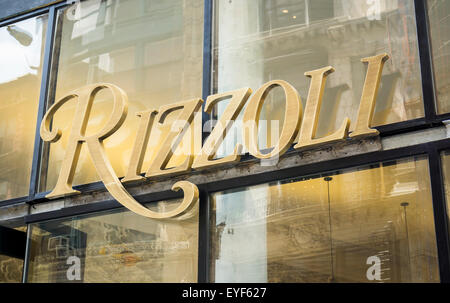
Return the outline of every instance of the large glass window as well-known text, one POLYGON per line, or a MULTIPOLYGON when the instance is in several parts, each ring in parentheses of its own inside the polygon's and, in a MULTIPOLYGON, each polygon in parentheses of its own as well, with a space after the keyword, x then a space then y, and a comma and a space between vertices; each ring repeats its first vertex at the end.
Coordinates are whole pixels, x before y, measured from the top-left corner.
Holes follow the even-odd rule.
MULTIPOLYGON (((153 220, 125 210, 107 212, 102 214, 88 215, 39 223, 31 224, 32 234, 27 282, 184 282, 197 282, 198 244, 198 206, 188 214, 179 219, 153 220)), ((172 210, 179 205, 177 199, 150 204, 149 208, 155 211, 163 212, 172 210)))
POLYGON ((428 162, 425 157, 416 157, 334 172, 327 175, 281 181, 216 193, 212 195, 211 226, 211 280, 217 282, 439 282, 439 277, 428 162))
MULTIPOLYGON (((276 0, 238 1, 220 0, 215 2, 214 72, 214 92, 223 92, 247 86, 255 90, 268 81, 278 79, 286 80, 298 90, 304 106, 307 97, 310 79, 304 76, 304 72, 332 65, 336 70, 328 78, 317 133, 318 138, 334 131, 342 124, 344 117, 349 117, 352 122, 350 130, 354 129, 367 67, 360 59, 386 52, 391 56, 384 67, 372 125, 376 126, 408 120, 424 116, 422 89, 413 0, 388 1, 332 0, 276 0)), ((273 128, 277 126, 280 132, 284 113, 284 93, 281 89, 271 91, 263 107, 261 119, 267 120, 267 127, 260 138, 261 148, 273 146, 277 142, 271 142, 270 138, 264 139, 265 134, 278 133, 273 128)), ((227 139, 240 141, 239 125, 236 125, 236 137, 227 139)), ((222 101, 218 108, 219 114, 227 103, 222 101)), ((235 144, 230 144, 232 150, 235 144)))
POLYGON ((437 104, 437 112, 440 114, 450 112, 450 42, 450 2, 446 0, 429 0, 427 1, 432 47, 432 51, 434 70, 436 92, 437 104))
POLYGON ((9 199, 28 195, 34 143, 41 79, 45 37, 48 17, 46 14, 0 28, 0 169, 0 200, 9 199))
MULTIPOLYGON (((124 176, 129 160, 139 121, 136 112, 158 108, 163 105, 201 97, 203 33, 203 0, 145 0, 111 1, 89 0, 68 7, 60 12, 57 19, 57 46, 54 55, 55 61, 52 67, 52 75, 56 82, 55 101, 73 90, 92 83, 107 82, 117 85, 127 93, 129 99, 128 116, 122 127, 104 142, 107 154, 118 176, 124 176)), ((53 125, 58 126, 64 133, 57 143, 51 144, 48 163, 48 174, 44 171, 41 177, 41 190, 51 190, 56 183, 70 132, 76 101, 72 99, 55 114, 53 125)), ((88 135, 100 130, 109 119, 112 111, 112 98, 108 92, 100 92, 96 97, 90 116, 86 133, 88 135)), ((99 180, 94 167, 89 158, 87 150, 83 146, 73 184, 81 184, 99 180)), ((147 169, 163 135, 159 136, 158 132, 152 131, 142 169, 147 169)), ((179 112, 175 112, 167 117, 159 128, 162 133, 169 131, 173 121, 179 112)), ((181 153, 169 163, 169 167, 185 160, 186 153, 181 153)))

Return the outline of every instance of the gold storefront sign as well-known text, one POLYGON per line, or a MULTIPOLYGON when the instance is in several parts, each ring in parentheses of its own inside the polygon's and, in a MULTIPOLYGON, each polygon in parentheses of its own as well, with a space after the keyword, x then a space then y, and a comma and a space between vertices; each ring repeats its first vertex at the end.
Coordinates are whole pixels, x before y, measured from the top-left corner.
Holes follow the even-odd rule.
POLYGON ((305 76, 310 77, 311 81, 304 114, 299 94, 291 84, 282 80, 273 80, 263 84, 251 97, 252 89, 246 88, 210 96, 206 99, 205 112, 210 113, 219 102, 230 99, 227 106, 196 156, 192 145, 184 162, 176 167, 166 167, 187 130, 195 121, 194 117, 201 109, 203 100, 198 98, 137 113, 140 122, 127 173, 121 181, 115 173, 104 149, 103 141, 117 131, 122 125, 127 115, 128 101, 126 93, 114 84, 102 83, 85 86, 70 93, 54 103, 44 116, 40 129, 40 135, 44 141, 57 142, 63 133, 57 128, 50 129, 51 122, 55 113, 69 100, 76 99, 77 103, 68 142, 67 148, 55 188, 45 197, 54 198, 81 193, 71 188, 78 160, 83 143, 86 145, 100 179, 113 197, 126 208, 142 216, 158 219, 178 217, 188 212, 198 200, 199 194, 197 186, 187 181, 179 181, 173 185, 172 190, 183 190, 184 198, 181 204, 174 210, 163 213, 154 212, 140 204, 127 192, 122 183, 148 178, 153 179, 161 176, 173 175, 193 169, 200 170, 220 165, 238 162, 243 148, 242 144, 236 144, 233 153, 219 159, 214 159, 217 151, 234 121, 247 103, 243 116, 243 140, 245 147, 252 156, 263 160, 280 158, 295 141, 294 148, 301 150, 343 140, 348 137, 355 138, 378 135, 378 131, 370 127, 384 62, 390 58, 386 53, 362 59, 368 66, 354 132, 348 134, 350 119, 346 117, 337 131, 325 137, 315 138, 326 81, 326 77, 335 70, 330 66, 306 72, 305 76), (262 153, 258 147, 258 128, 262 107, 269 91, 277 86, 284 90, 286 103, 285 116, 278 142, 268 153, 262 153), (163 123, 168 114, 174 112, 178 113, 176 124, 165 138, 144 177, 140 175, 145 152, 151 131, 155 123, 163 123), (110 119, 100 131, 90 136, 85 134, 91 109, 97 93, 107 88, 113 96, 113 109, 110 119))

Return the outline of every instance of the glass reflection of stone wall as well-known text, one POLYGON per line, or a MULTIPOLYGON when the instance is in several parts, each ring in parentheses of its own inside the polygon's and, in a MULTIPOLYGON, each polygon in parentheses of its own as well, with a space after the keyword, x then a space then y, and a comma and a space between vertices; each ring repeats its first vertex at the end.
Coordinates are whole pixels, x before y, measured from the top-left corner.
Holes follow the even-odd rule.
POLYGON ((22 274, 23 260, 15 258, 12 258, 4 255, 0 255, 0 282, 13 283, 17 283, 22 281, 22 274))
POLYGON ((212 194, 211 229, 211 280, 218 282, 439 282, 439 276, 428 164, 425 158, 413 158, 331 173, 326 180, 324 176, 288 180, 212 194), (379 277, 373 276, 370 269, 378 262, 379 277))
MULTIPOLYGON (((100 215, 47 222, 33 225, 33 243, 31 247, 31 258, 28 278, 30 282, 197 282, 197 249, 198 211, 194 210, 190 218, 182 219, 152 220, 127 211, 123 211, 100 215), (80 272, 78 280, 74 269, 75 262, 70 262, 69 258, 76 256, 80 261, 80 272)), ((160 211, 166 211, 178 203, 170 202, 158 202, 155 210, 160 211)))
POLYGON ((430 28, 430 35, 432 46, 433 63, 435 79, 435 84, 437 104, 437 110, 439 114, 442 114, 450 112, 450 45, 449 41, 450 37, 450 1, 446 0, 428 0, 427 4, 430 28))

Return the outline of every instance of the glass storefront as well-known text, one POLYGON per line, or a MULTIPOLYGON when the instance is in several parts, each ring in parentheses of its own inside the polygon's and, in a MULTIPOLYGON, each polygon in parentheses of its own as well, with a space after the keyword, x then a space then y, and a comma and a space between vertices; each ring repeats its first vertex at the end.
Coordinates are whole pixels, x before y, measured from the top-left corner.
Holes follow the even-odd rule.
POLYGON ((31 169, 32 164, 37 112, 39 100, 43 53, 48 15, 44 15, 32 18, 0 28, 0 168, 0 201, 28 195, 31 169))
MULTIPOLYGON (((154 220, 143 217, 129 211, 122 210, 31 224, 31 238, 28 277, 27 282, 181 282, 197 282, 198 242, 198 207, 187 216, 179 219, 163 220, 154 220)), ((169 211, 179 204, 177 200, 159 202, 150 204, 149 208, 156 211, 169 211)))
POLYGON ((448 83, 450 44, 449 0, 215 0, 111 0, 49 1, 45 4, 0 20, 0 282, 112 283, 279 282, 359 283, 450 282, 450 264, 441 257, 450 256, 450 234, 437 210, 446 207, 450 215, 450 130, 446 120, 450 111, 448 83), (275 161, 266 161, 236 144, 244 142, 243 114, 258 88, 272 80, 286 81, 296 89, 286 93, 281 86, 271 86, 260 95, 261 107, 255 106, 259 150, 274 148, 284 125, 293 131, 275 161), (343 137, 312 148, 294 149, 304 122, 312 122, 311 111, 305 112, 308 95, 318 95, 318 122, 313 121, 311 140, 324 138, 339 129, 347 116, 351 122, 343 137), (73 93, 85 87, 118 87, 129 98, 119 122, 99 138, 90 137, 113 124, 118 102, 108 88, 95 91, 80 120, 79 99, 73 93), (231 99, 237 107, 234 120, 210 147, 205 145, 217 120, 224 116, 231 99), (192 118, 179 129, 179 113, 186 101, 202 102, 215 101, 211 108, 192 109, 192 118), (321 88, 310 89, 311 79, 304 73, 328 66, 335 68, 321 88), (378 75, 361 59, 385 53, 389 56, 378 75), (367 114, 368 132, 359 137, 351 136, 359 117, 367 114), (373 87, 374 108, 365 108, 362 96, 367 87, 373 87), (77 146, 69 152, 69 137, 78 124, 77 146), (47 116, 50 107, 69 95, 72 99, 47 116), (233 156, 235 150, 242 158, 217 165, 219 158, 233 156), (302 112, 286 111, 286 104, 298 106, 302 102, 302 112), (163 217, 182 208, 186 201, 194 201, 179 214, 163 217), (422 79, 422 71, 433 71, 434 79, 422 79), (420 50, 430 47, 432 58, 425 58, 420 50), (251 87, 250 97, 233 98, 251 87), (207 97, 232 91, 236 94, 211 99, 207 97), (193 187, 173 187, 179 180, 193 187), (211 147, 218 152, 201 157, 211 147), (154 112, 154 120, 141 117, 154 112), (175 129, 181 135, 170 140, 175 129), (60 187, 52 197, 57 181, 60 187))
POLYGON ((428 162, 423 156, 334 172, 329 175, 287 180, 212 194, 211 233, 211 279, 215 282, 427 282, 438 282, 439 278, 428 162))

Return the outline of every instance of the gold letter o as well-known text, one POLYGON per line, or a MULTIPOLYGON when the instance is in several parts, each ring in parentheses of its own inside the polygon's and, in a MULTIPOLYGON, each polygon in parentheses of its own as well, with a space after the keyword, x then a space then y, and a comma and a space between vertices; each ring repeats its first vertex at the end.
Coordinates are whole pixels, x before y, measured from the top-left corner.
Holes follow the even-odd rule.
POLYGON ((260 87, 251 98, 245 110, 243 118, 243 133, 244 143, 250 154, 259 159, 269 159, 281 156, 283 154, 289 149, 296 137, 300 127, 302 112, 302 106, 300 96, 294 87, 286 81, 280 80, 272 80, 260 87), (280 137, 278 142, 271 152, 264 154, 260 152, 258 145, 258 132, 259 120, 263 104, 270 90, 279 85, 284 91, 286 99, 285 113, 285 117, 280 137))

